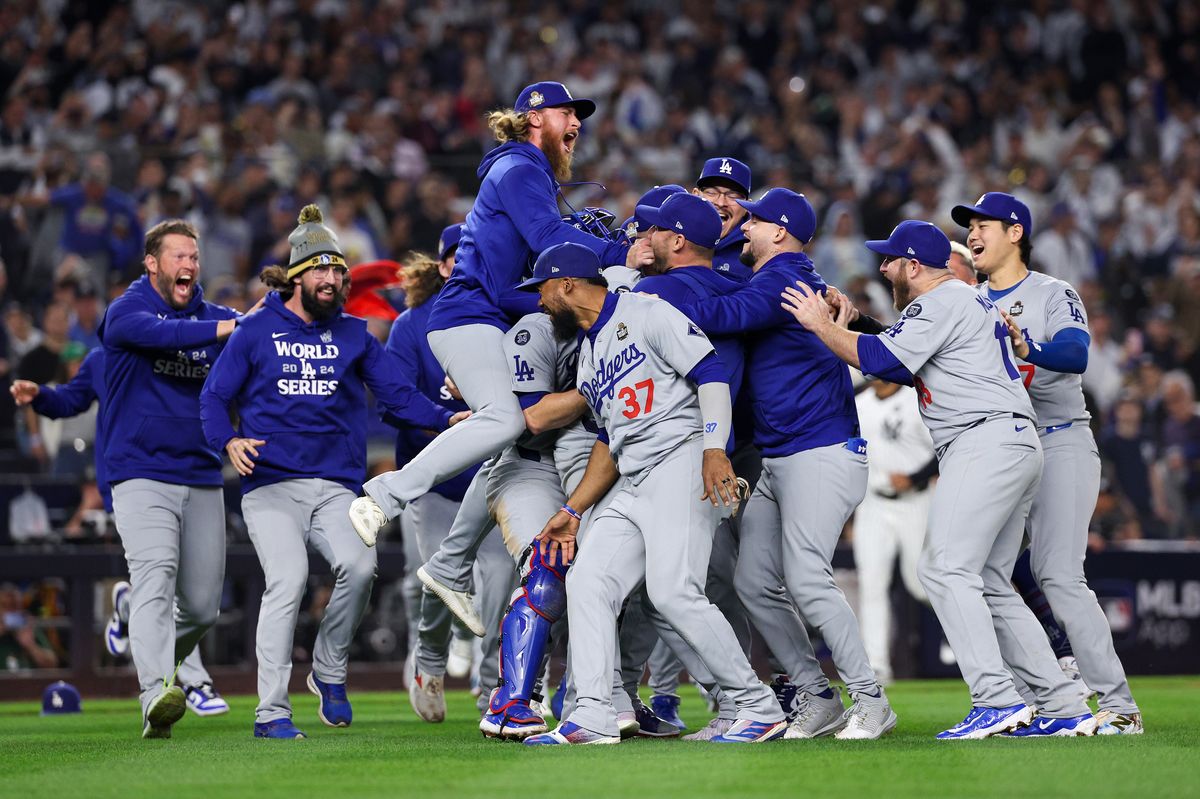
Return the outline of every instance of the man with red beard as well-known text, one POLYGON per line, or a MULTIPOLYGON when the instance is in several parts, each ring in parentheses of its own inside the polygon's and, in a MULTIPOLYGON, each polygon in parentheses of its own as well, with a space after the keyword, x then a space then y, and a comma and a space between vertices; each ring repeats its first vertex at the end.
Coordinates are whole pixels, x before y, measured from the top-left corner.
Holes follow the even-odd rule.
POLYGON ((200 264, 197 231, 184 220, 166 220, 146 232, 144 266, 147 273, 111 304, 98 331, 104 346, 106 398, 101 404, 101 425, 108 433, 103 456, 108 472, 117 527, 124 548, 132 583, 128 628, 132 654, 140 682, 144 738, 170 738, 172 725, 186 712, 185 694, 174 682, 177 664, 190 652, 218 615, 225 560, 225 522, 220 455, 205 442, 199 419, 199 392, 222 346, 237 324, 234 310, 205 301, 199 283, 200 264))
MULTIPOLYGON (((534 258, 549 247, 566 242, 579 243, 596 253, 604 265, 625 263, 628 243, 606 241, 563 222, 556 200, 560 182, 570 179, 571 159, 582 121, 595 111, 594 101, 573 98, 564 85, 552 81, 527 85, 518 96, 514 108, 490 113, 487 123, 501 145, 486 155, 478 170, 482 185, 462 231, 455 271, 437 297, 426 328, 430 347, 474 414, 461 425, 439 436, 403 469, 376 477, 364 486, 365 496, 355 501, 349 512, 356 530, 366 544, 374 545, 379 528, 399 514, 407 502, 427 493, 435 485, 492 456, 513 442, 526 429, 522 409, 511 389, 511 378, 502 343, 511 321, 503 306, 517 299, 515 288, 534 258)), ((442 597, 453 590, 448 586, 428 585, 442 597)))

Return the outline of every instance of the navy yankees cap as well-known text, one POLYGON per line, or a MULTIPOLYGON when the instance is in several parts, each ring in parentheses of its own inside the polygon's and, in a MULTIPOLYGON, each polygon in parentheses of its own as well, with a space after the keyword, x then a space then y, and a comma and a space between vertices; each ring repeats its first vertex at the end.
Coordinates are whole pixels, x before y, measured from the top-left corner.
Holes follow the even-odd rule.
POLYGON ((601 278, 601 264, 598 256, 586 246, 572 242, 566 242, 553 246, 542 252, 536 260, 532 276, 517 286, 517 290, 532 291, 548 280, 564 278, 601 278))
POLYGON ((716 210, 709 202, 698 196, 686 193, 675 193, 666 198, 658 208, 648 205, 638 205, 634 216, 640 220, 644 219, 651 226, 682 235, 689 241, 704 248, 714 249, 721 236, 722 222, 716 210))
POLYGON ((1022 224, 1026 239, 1031 239, 1033 230, 1030 210, 1025 204, 1012 195, 1000 192, 988 192, 981 196, 974 206, 962 205, 955 206, 950 214, 956 223, 965 228, 969 226, 972 216, 1003 221, 1012 224, 1022 224))
POLYGON ((897 225, 887 240, 868 240, 865 247, 879 254, 892 258, 906 258, 919 261, 922 265, 938 268, 948 268, 950 253, 950 243, 948 237, 936 226, 927 222, 915 220, 906 220, 897 225))
POLYGON ((596 109, 596 103, 589 99, 577 99, 572 97, 568 89, 560 82, 545 81, 526 86, 519 94, 514 107, 518 113, 552 107, 571 106, 575 108, 578 119, 582 120, 592 115, 596 109))
POLYGON ((443 230, 439 238, 438 245, 438 260, 445 260, 452 251, 456 249, 460 241, 464 224, 462 223, 457 223, 448 226, 443 230))
MULTIPOLYGON (((677 184, 667 184, 653 187, 642 195, 637 202, 636 206, 640 208, 641 206, 659 208, 666 199, 675 194, 687 193, 685 188, 677 184)), ((636 208, 633 220, 637 226, 634 234, 644 232, 652 227, 651 223, 637 213, 636 208)))
POLYGON ((756 202, 739 200, 736 202, 753 216, 784 227, 788 233, 805 243, 812 239, 816 226, 816 219, 814 210, 805 196, 785 188, 772 188, 756 202))
POLYGON ((707 184, 718 181, 724 181, 741 190, 743 194, 749 196, 751 189, 751 170, 746 164, 734 158, 720 157, 707 160, 704 165, 701 174, 696 183, 697 188, 704 188, 707 184))
POLYGON ((72 685, 63 681, 58 681, 51 684, 44 690, 41 715, 53 715, 82 712, 81 696, 78 690, 72 685))

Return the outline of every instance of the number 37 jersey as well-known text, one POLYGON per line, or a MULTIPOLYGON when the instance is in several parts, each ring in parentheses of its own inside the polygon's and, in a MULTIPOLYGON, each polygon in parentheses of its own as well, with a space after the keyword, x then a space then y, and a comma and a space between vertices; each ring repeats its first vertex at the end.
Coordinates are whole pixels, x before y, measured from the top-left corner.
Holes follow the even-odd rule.
MULTIPOLYGON (((1064 329, 1073 328, 1088 332, 1086 311, 1080 297, 1068 283, 1039 272, 1031 272, 1019 284, 1002 292, 990 290, 985 282, 979 289, 1000 308, 1008 313, 1021 328, 1028 342, 1047 342, 1064 329)), ((1090 420, 1090 415, 1085 409, 1081 375, 1054 371, 1020 361, 1017 366, 1036 412, 1039 426, 1048 427, 1090 420)))
POLYGON ((608 295, 598 319, 584 338, 580 353, 577 386, 608 436, 610 449, 621 474, 632 477, 654 465, 682 443, 701 434, 703 424, 695 387, 685 376, 714 349, 706 335, 684 315, 665 301, 630 293, 608 295))
POLYGON ((921 414, 939 451, 972 425, 988 417, 1014 413, 1032 419, 1036 418, 1029 398, 1021 383, 1006 326, 994 304, 971 287, 959 280, 947 280, 913 300, 904 310, 899 321, 879 335, 880 340, 914 376, 921 414))

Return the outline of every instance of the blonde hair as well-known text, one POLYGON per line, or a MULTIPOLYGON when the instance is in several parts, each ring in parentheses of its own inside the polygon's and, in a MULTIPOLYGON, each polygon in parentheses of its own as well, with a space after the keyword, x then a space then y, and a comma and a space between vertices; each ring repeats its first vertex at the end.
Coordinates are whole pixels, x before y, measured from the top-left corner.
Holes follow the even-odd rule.
POLYGON ((487 117, 487 124, 496 140, 501 143, 528 140, 530 133, 528 114, 518 112, 514 109, 506 109, 501 111, 490 112, 487 117))
POLYGON ((439 271, 440 263, 430 256, 419 252, 412 252, 405 257, 405 265, 400 270, 404 283, 406 308, 414 308, 424 304, 441 290, 445 282, 439 271))

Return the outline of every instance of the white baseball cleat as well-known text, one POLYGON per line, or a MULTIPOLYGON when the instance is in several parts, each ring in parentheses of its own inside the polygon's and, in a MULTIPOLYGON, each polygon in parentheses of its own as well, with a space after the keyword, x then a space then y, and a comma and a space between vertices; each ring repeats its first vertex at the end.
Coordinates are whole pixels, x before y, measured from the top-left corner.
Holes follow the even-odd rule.
POLYGON ((847 721, 845 727, 834 736, 840 740, 872 740, 877 739, 888 733, 896 726, 897 716, 891 708, 884 692, 880 688, 878 697, 862 693, 853 693, 854 703, 846 713, 847 721))
POLYGON ((734 719, 724 719, 718 717, 709 722, 709 724, 697 731, 688 735, 682 736, 682 740, 695 741, 711 741, 712 739, 723 735, 730 730, 734 723, 734 719))
POLYGON ((815 738, 833 734, 840 731, 848 723, 839 687, 830 687, 832 696, 824 697, 804 691, 797 697, 798 713, 796 717, 791 723, 784 737, 789 740, 815 738))
POLYGON ((469 673, 473 663, 474 649, 472 639, 452 637, 449 646, 446 667, 446 673, 452 677, 459 678, 466 677, 469 673))
POLYGON ((417 671, 410 682, 409 689, 410 702, 414 711, 422 720, 432 723, 440 723, 445 719, 446 711, 446 704, 443 686, 444 677, 431 675, 417 671))
POLYGON ((440 582, 427 572, 423 565, 417 569, 417 575, 422 584, 440 598, 455 616, 475 635, 482 638, 486 632, 485 625, 474 609, 474 603, 470 594, 464 591, 458 591, 440 582))
POLYGON ((1097 724, 1094 735, 1140 735, 1144 733, 1142 713, 1120 714, 1109 711, 1103 710, 1095 715, 1097 724))
POLYGON ((360 538, 366 546, 371 547, 375 546, 379 531, 388 521, 387 517, 375 501, 369 496, 363 496, 355 499, 350 506, 349 515, 353 527, 360 538))

